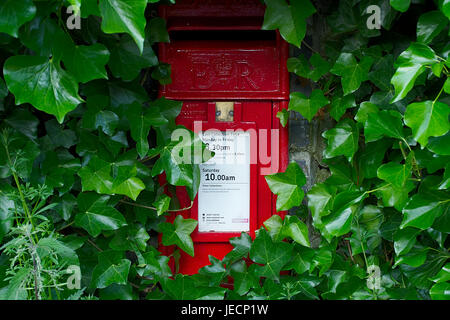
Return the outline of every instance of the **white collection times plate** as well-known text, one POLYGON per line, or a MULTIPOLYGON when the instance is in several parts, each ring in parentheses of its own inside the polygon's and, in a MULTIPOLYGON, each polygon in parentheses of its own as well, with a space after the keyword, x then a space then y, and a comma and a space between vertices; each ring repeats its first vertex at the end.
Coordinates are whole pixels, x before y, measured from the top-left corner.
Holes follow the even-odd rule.
POLYGON ((244 131, 224 132, 215 130, 202 132, 199 135, 202 140, 215 155, 213 158, 200 165, 201 179, 198 194, 198 214, 199 232, 245 232, 249 231, 250 209, 250 134, 244 131))

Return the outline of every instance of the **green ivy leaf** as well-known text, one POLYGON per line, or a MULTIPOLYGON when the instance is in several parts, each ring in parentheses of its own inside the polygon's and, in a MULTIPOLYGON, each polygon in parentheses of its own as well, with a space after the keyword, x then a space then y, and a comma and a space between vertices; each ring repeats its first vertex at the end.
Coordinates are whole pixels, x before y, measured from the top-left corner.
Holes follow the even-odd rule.
POLYGON ((408 194, 416 187, 411 181, 407 181, 404 187, 400 188, 396 187, 389 183, 383 183, 382 185, 378 185, 376 189, 380 189, 376 193, 377 197, 383 199, 383 205, 387 207, 393 207, 400 211, 402 210, 409 198, 408 194))
POLYGON ((148 35, 149 41, 151 44, 159 42, 170 42, 169 35, 167 31, 166 25, 166 21, 163 18, 157 17, 150 19, 146 28, 146 32, 148 35))
POLYGON ((157 211, 157 215, 159 216, 163 214, 169 209, 171 198, 168 196, 164 194, 163 194, 152 204, 156 207, 157 211))
POLYGON ((16 104, 30 103, 36 108, 47 113, 55 115, 58 121, 62 123, 66 114, 83 101, 78 94, 78 85, 73 77, 62 69, 59 64, 44 57, 30 56, 15 56, 9 58, 5 63, 3 71, 8 88, 16 97, 16 104))
POLYGON ((264 30, 272 30, 279 29, 281 36, 288 42, 298 47, 300 47, 302 41, 306 33, 306 19, 317 11, 316 10, 309 0, 302 0, 294 1, 289 4, 284 0, 264 0, 267 7, 264 18, 264 22, 262 28, 264 30))
POLYGON ((430 11, 425 13, 420 16, 418 21, 417 28, 417 41, 425 44, 429 44, 433 39, 435 37, 446 27, 449 21, 441 12, 436 10, 437 11, 430 11))
POLYGON ((339 121, 349 107, 350 108, 356 106, 355 99, 354 95, 350 94, 342 97, 335 97, 332 102, 330 111, 330 115, 337 121, 339 121))
POLYGON ((160 112, 159 108, 156 106, 151 107, 144 110, 139 103, 134 103, 128 107, 129 112, 127 114, 130 126, 131 132, 131 136, 136 142, 136 148, 140 157, 143 158, 146 156, 149 150, 148 137, 151 126, 159 126, 168 123, 168 121, 160 112))
POLYGON ((105 288, 113 284, 119 284, 126 285, 128 281, 128 276, 131 264, 131 261, 123 258, 123 252, 110 250, 108 251, 104 251, 99 253, 98 258, 98 265, 94 269, 92 274, 91 287, 96 288, 105 288))
POLYGON ((163 290, 169 295, 171 299, 180 300, 219 300, 224 299, 224 297, 226 290, 225 288, 217 287, 197 286, 192 276, 177 274, 174 279, 167 279, 161 283, 163 290))
POLYGON ((400 55, 397 60, 396 63, 397 68, 395 73, 390 82, 394 85, 395 91, 395 95, 392 101, 394 103, 404 98, 413 87, 416 80, 426 69, 426 67, 438 62, 435 53, 431 48, 424 44, 418 43, 412 43, 409 48, 400 55))
POLYGON ((409 228, 400 229, 395 232, 394 237, 394 248, 396 255, 400 256, 401 255, 406 254, 409 252, 416 242, 416 238, 417 236, 421 231, 418 229, 409 227, 409 228))
POLYGON ((143 52, 144 48, 145 31, 146 21, 144 13, 147 5, 147 0, 100 0, 99 3, 102 19, 102 26, 101 24, 102 31, 108 34, 115 33, 128 33, 135 41, 141 53, 143 52))
POLYGON ((240 237, 236 237, 230 238, 229 242, 234 248, 225 256, 224 261, 226 264, 229 260, 229 262, 232 263, 242 258, 247 257, 248 254, 251 247, 252 241, 252 240, 249 234, 247 233, 242 232, 240 237))
POLYGON ((19 28, 25 23, 32 20, 36 13, 36 8, 32 0, 25 0, 21 1, 11 0, 3 0, 0 4, 0 12, 2 13, 0 16, 0 32, 3 32, 17 38, 19 28))
POLYGON ((258 275, 262 277, 266 277, 274 280, 278 280, 282 269, 289 261, 291 258, 293 246, 285 242, 278 242, 274 243, 268 233, 264 229, 260 229, 254 241, 250 250, 250 259, 259 264, 264 264, 259 271, 258 269, 258 275))
POLYGON ((56 65, 62 60, 68 60, 68 58, 72 57, 75 46, 73 41, 69 35, 61 28, 55 20, 47 16, 38 16, 29 23, 20 28, 19 33, 19 37, 22 43, 38 55, 38 56, 52 58, 56 65))
POLYGON ((448 133, 439 137, 430 137, 428 141, 427 148, 428 149, 434 153, 439 155, 443 155, 450 156, 450 132, 448 132, 448 133))
POLYGON ((351 191, 346 191, 340 193, 335 197, 333 206, 332 213, 323 218, 323 223, 325 228, 330 235, 335 236, 340 236, 345 234, 349 232, 351 228, 351 222, 356 210, 356 206, 355 205, 362 201, 366 197, 366 193, 351 191))
POLYGON ((140 73, 142 69, 155 66, 158 64, 158 59, 148 41, 144 42, 143 52, 140 52, 134 43, 132 38, 125 34, 116 45, 111 48, 111 58, 108 64, 114 76, 118 78, 120 77, 125 81, 130 81, 136 78, 140 73))
POLYGON ((430 290, 430 295, 432 300, 450 300, 450 282, 443 282, 441 283, 435 284, 430 290))
POLYGON ((341 82, 344 94, 347 95, 357 90, 360 86, 362 82, 368 79, 368 74, 371 67, 374 61, 372 57, 368 56, 364 56, 358 64, 354 56, 350 53, 341 53, 331 71, 334 74, 341 76, 341 82))
POLYGON ((289 112, 285 109, 280 110, 282 111, 277 112, 276 118, 280 119, 280 122, 283 127, 286 127, 287 124, 289 119, 289 112))
POLYGON ((413 132, 413 137, 424 147, 427 145, 429 136, 441 136, 447 133, 450 129, 450 123, 448 120, 450 113, 450 105, 436 101, 428 101, 430 100, 409 104, 405 113, 405 124, 411 128, 413 132))
POLYGON ((95 117, 95 123, 94 125, 96 129, 101 128, 104 133, 110 136, 114 136, 116 129, 119 124, 120 119, 117 114, 111 111, 107 110, 103 110, 103 111, 98 112, 95 117))
POLYGON ((341 155, 345 156, 351 160, 358 149, 359 131, 354 121, 348 119, 344 119, 335 126, 334 128, 327 131, 322 134, 323 137, 328 140, 327 147, 323 155, 327 158, 331 158, 336 157, 341 155))
POLYGON ((308 229, 305 223, 295 216, 286 216, 284 220, 284 229, 283 233, 288 237, 295 241, 297 243, 303 246, 309 247, 310 245, 308 233, 308 229))
POLYGON ((276 208, 277 212, 279 211, 288 210, 295 206, 299 206, 304 196, 304 192, 301 187, 306 183, 306 178, 302 170, 297 163, 294 162, 289 164, 285 172, 277 173, 265 176, 266 181, 271 191, 277 195, 276 208))
POLYGON ((99 193, 109 193, 112 189, 112 179, 110 175, 111 168, 111 164, 101 159, 94 155, 90 160, 87 166, 85 166, 79 170, 78 175, 80 176, 82 184, 82 191, 95 191, 99 193))
POLYGON ((392 7, 398 11, 402 12, 406 12, 410 6, 411 0, 390 0, 390 3, 392 7))
POLYGON ((281 241, 288 237, 303 246, 310 246, 308 234, 308 228, 298 217, 294 216, 286 216, 284 220, 278 215, 274 215, 265 221, 264 224, 274 241, 281 241))
POLYGON ((101 44, 97 43, 90 46, 76 46, 70 58, 65 59, 65 64, 72 75, 76 78, 78 82, 85 83, 95 79, 108 79, 107 73, 105 69, 105 66, 109 60, 110 54, 106 47, 101 44))
POLYGON ((407 180, 410 179, 412 166, 410 162, 404 165, 399 164, 394 162, 391 162, 384 164, 378 168, 377 173, 378 178, 379 178, 390 183, 397 188, 403 188, 407 180))
POLYGON ((125 159, 122 161, 118 161, 111 163, 103 160, 96 156, 93 156, 87 165, 80 169, 78 173, 81 179, 83 191, 94 191, 105 194, 121 194, 126 195, 135 200, 141 191, 145 189, 145 185, 140 179, 136 177, 137 173, 136 165, 133 160, 125 159), (111 171, 114 171, 115 175, 111 177, 111 171))
POLYGON ((172 245, 176 245, 188 254, 194 257, 194 247, 193 242, 190 235, 196 227, 198 222, 192 219, 184 219, 181 215, 177 215, 173 223, 165 223, 161 224, 160 228, 163 235, 162 240, 163 245, 167 246, 172 245))
POLYGON ((318 54, 314 53, 311 57, 309 63, 314 68, 311 68, 306 60, 302 54, 296 58, 292 57, 287 60, 287 67, 289 72, 293 72, 297 75, 304 78, 310 79, 313 81, 317 81, 325 74, 329 71, 331 67, 329 63, 318 54))
POLYGON ((450 1, 448 0, 439 0, 438 5, 439 3, 439 9, 445 14, 448 19, 450 19, 450 1))
POLYGON ((171 65, 166 63, 162 63, 160 62, 154 69, 151 74, 151 77, 156 80, 158 80, 161 85, 166 85, 171 83, 172 82, 171 77, 171 65))
POLYGON ((379 140, 384 136, 404 140, 404 135, 402 119, 402 115, 396 111, 388 110, 383 110, 376 113, 369 113, 364 127, 364 131, 366 143, 379 140))
POLYGON ((440 200, 438 197, 434 198, 429 195, 425 195, 418 193, 411 198, 406 205, 403 210, 403 214, 404 216, 400 228, 404 228, 409 226, 418 228, 424 230, 432 226, 435 219, 443 214, 448 211, 450 204, 445 200, 440 200))
POLYGON ((434 282, 439 283, 450 281, 450 263, 447 263, 431 280, 434 282))
POLYGON ((296 246, 294 250, 294 254, 293 259, 283 268, 287 270, 294 269, 298 274, 302 274, 308 271, 312 271, 313 263, 313 258, 315 254, 315 250, 308 247, 296 246))
POLYGON ((287 110, 292 110, 298 112, 310 122, 320 108, 328 104, 329 100, 324 97, 322 90, 316 88, 311 94, 309 100, 306 96, 299 92, 294 92, 290 94, 289 109, 287 110))
POLYGON ((82 193, 77 197, 78 207, 80 211, 75 217, 75 224, 89 232, 93 237, 97 237, 103 230, 115 230, 126 225, 126 221, 120 212, 116 210, 113 206, 108 203, 109 199, 109 196, 92 193, 82 193))

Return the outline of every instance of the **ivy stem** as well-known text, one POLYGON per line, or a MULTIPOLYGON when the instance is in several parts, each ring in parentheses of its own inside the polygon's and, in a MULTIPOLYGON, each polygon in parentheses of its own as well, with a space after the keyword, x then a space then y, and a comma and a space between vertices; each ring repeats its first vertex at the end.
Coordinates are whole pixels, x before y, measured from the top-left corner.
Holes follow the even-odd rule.
POLYGON ((365 191, 365 195, 366 194, 372 193, 385 188, 390 185, 392 184, 390 183, 387 184, 381 187, 367 191, 365 191))
POLYGON ((443 91, 445 86, 445 82, 437 96, 433 102, 433 108, 435 103, 436 103, 443 91))
POLYGON ((320 53, 314 49, 307 43, 304 41, 302 41, 302 45, 303 44, 314 53, 318 54, 319 56, 320 54, 320 53))

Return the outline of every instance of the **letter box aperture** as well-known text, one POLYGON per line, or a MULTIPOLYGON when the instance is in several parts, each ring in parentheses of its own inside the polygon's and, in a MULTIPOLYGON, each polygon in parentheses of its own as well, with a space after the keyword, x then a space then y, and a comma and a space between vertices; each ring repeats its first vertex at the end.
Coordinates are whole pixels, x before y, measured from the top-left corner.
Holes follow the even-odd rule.
MULTIPOLYGON (((202 267, 209 264, 209 254, 221 260, 232 248, 228 239, 238 236, 243 232, 247 232, 253 237, 256 230, 273 214, 278 214, 275 209, 276 198, 271 192, 265 180, 265 175, 285 170, 288 162, 288 130, 282 127, 276 115, 281 109, 287 109, 289 94, 289 80, 286 65, 288 47, 277 32, 261 30, 265 9, 258 0, 250 1, 231 0, 227 1, 178 1, 174 6, 160 6, 160 15, 166 20, 171 42, 160 44, 159 51, 160 61, 170 63, 172 72, 172 83, 161 87, 159 94, 169 99, 184 101, 177 123, 198 133, 208 149, 215 152, 215 156, 200 166, 200 186, 192 207, 181 213, 184 218, 198 219, 198 226, 192 234, 195 253, 194 258, 183 252, 179 261, 179 273, 194 274, 202 267)), ((189 207, 191 203, 185 188, 176 188, 181 207, 189 207)), ((160 250, 165 254, 170 254, 172 248, 160 245, 160 250)), ((175 214, 167 219, 174 220, 175 214)))

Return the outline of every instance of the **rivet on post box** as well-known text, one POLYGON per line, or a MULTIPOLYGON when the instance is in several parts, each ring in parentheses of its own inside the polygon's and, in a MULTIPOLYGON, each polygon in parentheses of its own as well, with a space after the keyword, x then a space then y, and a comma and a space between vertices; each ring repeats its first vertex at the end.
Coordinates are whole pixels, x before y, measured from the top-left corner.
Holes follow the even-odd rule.
MULTIPOLYGON (((180 213, 185 218, 198 219, 198 226, 191 235, 194 243, 194 258, 181 251, 179 262, 179 272, 185 274, 196 274, 199 268, 209 264, 209 254, 221 260, 233 247, 228 241, 246 231, 253 238, 257 229, 263 226, 263 222, 275 214, 285 215, 275 210, 275 198, 264 179, 264 175, 285 170, 288 162, 288 128, 282 127, 276 115, 281 109, 287 109, 289 96, 289 80, 286 65, 288 47, 277 32, 261 30, 264 14, 264 7, 259 0, 237 1, 180 0, 171 6, 160 6, 160 16, 166 20, 171 42, 159 44, 159 60, 171 64, 172 72, 172 83, 160 87, 159 95, 170 99, 183 101, 182 110, 176 122, 196 132, 209 149, 215 153, 213 158, 200 165, 201 180, 199 190, 191 208, 180 213)), ((185 189, 177 186, 176 195, 182 207, 190 207, 191 201, 185 189)), ((159 244, 162 254, 170 255, 173 249, 159 244)))

